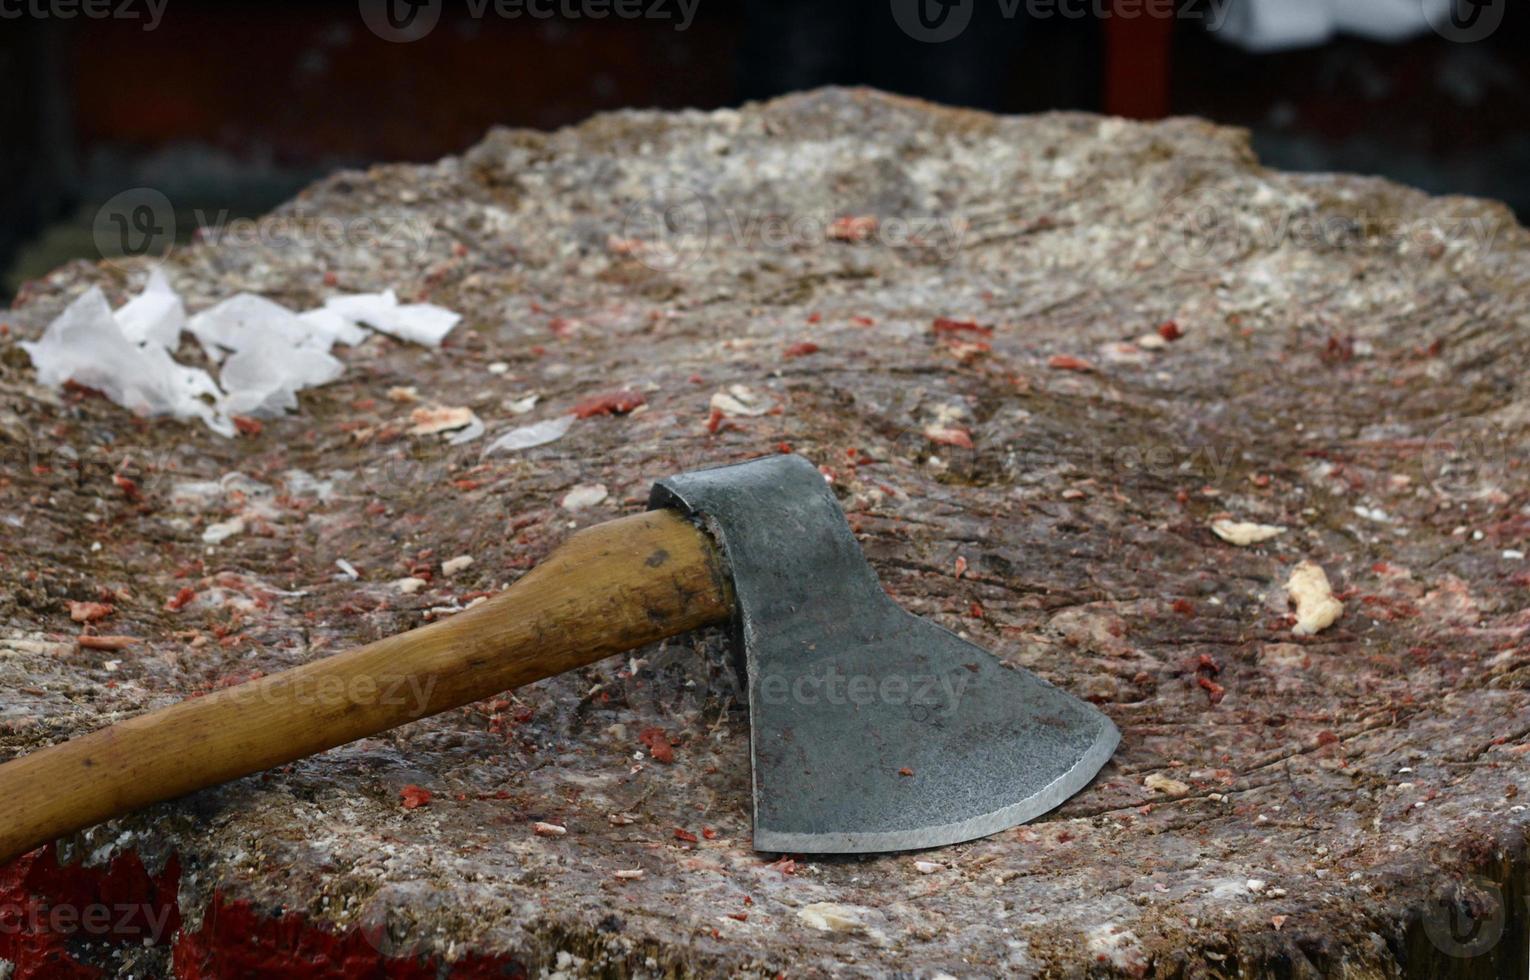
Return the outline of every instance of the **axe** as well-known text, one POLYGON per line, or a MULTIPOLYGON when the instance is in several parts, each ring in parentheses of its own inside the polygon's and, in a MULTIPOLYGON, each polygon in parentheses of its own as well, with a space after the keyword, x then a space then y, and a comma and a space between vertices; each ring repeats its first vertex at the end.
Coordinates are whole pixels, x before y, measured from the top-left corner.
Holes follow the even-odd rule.
POLYGON ((937 846, 987 835, 1036 817, 1085 787, 1120 741, 1117 729, 1099 710, 899 607, 884 592, 819 471, 801 456, 780 455, 671 477, 654 485, 649 511, 582 530, 503 593, 444 620, 286 671, 148 713, 0 765, 0 862, 108 818, 309 755, 677 634, 712 625, 728 625, 750 712, 754 848, 764 851, 804 853, 889 851, 937 846), (403 680, 422 698, 389 697, 403 680))

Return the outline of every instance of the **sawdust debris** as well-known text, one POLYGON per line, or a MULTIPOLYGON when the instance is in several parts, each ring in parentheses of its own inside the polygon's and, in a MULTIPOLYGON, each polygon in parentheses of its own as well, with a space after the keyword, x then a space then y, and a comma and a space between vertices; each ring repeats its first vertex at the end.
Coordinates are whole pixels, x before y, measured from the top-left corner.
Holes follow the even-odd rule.
POLYGON ((609 494, 607 489, 603 484, 577 485, 566 493, 559 503, 563 508, 570 511, 578 511, 595 506, 606 500, 609 494))
POLYGON ((1286 532, 1287 527, 1232 520, 1228 518, 1219 518, 1211 522, 1211 530, 1222 540, 1239 547, 1244 547, 1268 541, 1286 532))
POLYGON ((1159 773, 1150 773, 1143 780, 1143 785, 1148 789, 1168 795, 1178 796, 1188 794, 1191 789, 1186 783, 1163 775, 1159 773))

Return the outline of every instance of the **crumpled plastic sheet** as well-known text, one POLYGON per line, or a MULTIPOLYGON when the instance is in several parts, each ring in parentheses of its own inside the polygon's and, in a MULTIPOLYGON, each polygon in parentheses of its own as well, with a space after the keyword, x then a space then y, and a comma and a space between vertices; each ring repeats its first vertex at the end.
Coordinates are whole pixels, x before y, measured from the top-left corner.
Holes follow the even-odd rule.
POLYGON ((399 304, 392 289, 379 294, 361 294, 333 297, 326 301, 324 309, 352 322, 358 322, 400 339, 432 347, 436 347, 461 319, 459 314, 432 304, 399 304))
POLYGON ((200 419, 221 436, 235 435, 233 416, 272 417, 297 408, 297 391, 334 381, 344 373, 344 364, 330 353, 335 344, 354 346, 369 337, 370 329, 435 348, 461 319, 460 314, 432 304, 400 304, 392 291, 332 297, 321 307, 298 313, 264 297, 242 292, 188 318, 182 299, 158 268, 152 270, 143 290, 114 312, 97 286, 69 305, 48 327, 39 341, 20 344, 31 358, 41 384, 58 386, 69 380, 101 391, 113 402, 142 415, 200 419), (172 356, 184 331, 193 334, 220 372, 216 382, 207 371, 179 363, 172 356))
POLYGON ((1429 32, 1431 23, 1443 23, 1453 16, 1452 7, 1458 0, 1231 0, 1219 11, 1221 23, 1213 26, 1213 36, 1253 52, 1283 51, 1325 44, 1337 34, 1351 35, 1387 43, 1397 43, 1429 32))
POLYGON ((551 419, 513 429, 502 434, 483 451, 485 456, 519 451, 548 444, 562 438, 571 428, 576 418, 572 413, 551 419))

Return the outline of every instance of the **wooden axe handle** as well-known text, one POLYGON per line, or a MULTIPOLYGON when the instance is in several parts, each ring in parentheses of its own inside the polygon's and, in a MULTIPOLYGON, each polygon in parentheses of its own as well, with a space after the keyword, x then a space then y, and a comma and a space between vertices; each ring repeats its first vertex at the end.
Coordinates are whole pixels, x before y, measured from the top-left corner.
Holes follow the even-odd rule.
POLYGON ((732 588, 715 548, 705 534, 671 511, 653 511, 582 530, 504 593, 447 619, 277 674, 154 711, 0 765, 0 863, 68 833, 163 800, 298 759, 408 722, 542 679, 657 640, 728 619, 732 611, 732 588))

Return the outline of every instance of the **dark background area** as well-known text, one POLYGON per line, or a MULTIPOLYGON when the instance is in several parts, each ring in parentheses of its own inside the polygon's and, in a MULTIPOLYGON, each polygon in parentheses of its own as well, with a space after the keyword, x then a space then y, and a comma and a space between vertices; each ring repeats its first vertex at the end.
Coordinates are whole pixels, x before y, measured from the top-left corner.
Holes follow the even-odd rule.
POLYGON ((1530 20, 1515 10, 1487 40, 1455 44, 1431 33, 1397 44, 1344 38, 1307 50, 1255 55, 1217 40, 1196 19, 1006 18, 999 3, 978 1, 971 26, 953 41, 926 45, 903 34, 883 0, 697 0, 694 21, 680 31, 675 0, 664 8, 672 19, 527 18, 473 17, 467 0, 445 0, 435 28, 415 40, 393 43, 369 30, 357 1, 271 3, 168 0, 154 30, 144 0, 136 0, 133 19, 25 15, 0 23, 0 300, 12 296, 22 282, 74 257, 101 258, 91 227, 101 203, 130 187, 155 187, 173 202, 182 236, 202 220, 260 214, 335 167, 432 159, 467 148, 494 124, 550 129, 619 107, 713 108, 827 84, 865 84, 945 102, 1007 112, 1079 109, 1147 118, 1188 113, 1250 128, 1263 161, 1278 168, 1379 173, 1428 190, 1498 198, 1530 216, 1530 20))

